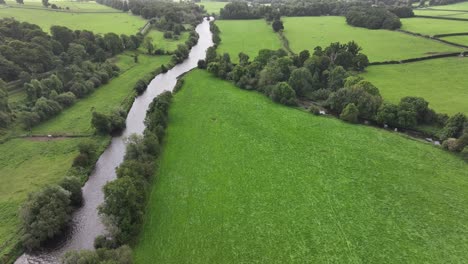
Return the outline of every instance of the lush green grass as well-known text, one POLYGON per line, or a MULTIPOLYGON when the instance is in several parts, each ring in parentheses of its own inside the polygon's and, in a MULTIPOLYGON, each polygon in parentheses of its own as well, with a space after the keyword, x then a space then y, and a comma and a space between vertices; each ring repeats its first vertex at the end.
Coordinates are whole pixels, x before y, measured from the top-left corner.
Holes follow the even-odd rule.
MULTIPOLYGON (((81 11, 93 8, 98 9, 101 13, 58 12, 44 9, 38 9, 14 8, 15 4, 12 4, 10 8, 0 8, 0 17, 13 17, 19 20, 39 25, 43 30, 48 31, 52 25, 60 25, 68 27, 72 29, 84 29, 92 31, 96 33, 104 33, 113 32, 119 34, 135 34, 145 25, 146 21, 141 17, 123 13, 106 13, 106 11, 116 11, 108 7, 97 4, 93 2, 89 2, 84 4, 72 3, 82 9, 76 11, 81 11)), ((70 3, 68 2, 58 2, 58 6, 66 6, 61 3, 70 3)))
POLYGON ((134 94, 133 89, 137 80, 149 74, 163 64, 170 62, 170 56, 150 56, 139 54, 139 63, 135 64, 132 57, 127 54, 118 56, 121 58, 118 62, 123 61, 117 64, 128 69, 118 77, 113 79, 106 85, 99 88, 88 97, 80 100, 73 106, 65 110, 56 117, 39 125, 33 129, 33 134, 89 134, 93 132, 91 125, 91 115, 92 111, 104 112, 108 112, 120 106, 122 102, 134 94))
MULTIPOLYGON (((164 32, 163 32, 156 30, 152 30, 148 32, 147 37, 151 37, 153 40, 153 42, 155 49, 162 49, 166 51, 172 51, 176 50, 178 45, 180 44, 184 44, 187 40, 189 36, 189 32, 183 32, 178 40, 164 38, 164 32)), ((141 49, 144 50, 143 46, 141 49)))
MULTIPOLYGON (((83 2, 63 0, 56 1, 49 1, 50 5, 54 4, 63 9, 51 11, 55 11, 76 12, 119 12, 121 11, 114 9, 107 6, 98 4, 94 1, 89 1, 83 2)), ((6 0, 6 4, 11 7, 22 8, 39 8, 44 9, 43 4, 42 6, 42 1, 30 0, 25 0, 23 5, 17 4, 15 0, 6 0)))
POLYGON ((441 39, 455 43, 468 46, 468 35, 463 35, 465 36, 455 36, 445 37, 441 38, 441 39))
POLYGON ((392 65, 372 66, 367 68, 366 72, 363 76, 377 86, 380 90, 384 98, 397 103, 403 96, 418 96, 423 97, 430 102, 430 106, 436 110, 444 113, 453 114, 457 112, 463 112, 468 115, 468 77, 467 73, 468 69, 468 58, 445 58, 398 65, 392 65))
POLYGON ((275 104, 261 94, 240 90, 227 82, 216 79, 197 69, 188 75, 183 89, 175 96, 169 117, 169 124, 164 150, 151 195, 144 230, 134 251, 136 263, 416 263, 462 263, 468 258, 468 245, 466 223, 468 219, 468 165, 456 156, 432 146, 375 128, 347 124, 335 119, 315 116, 302 111, 275 104))
POLYGON ((27 139, 14 139, 0 145, 0 183, 0 258, 11 250, 14 245, 19 241, 19 219, 17 214, 19 208, 29 193, 37 190, 44 185, 57 182, 64 177, 78 151, 77 144, 82 139, 71 139, 47 141, 34 141, 27 139))
POLYGON ((204 1, 196 4, 204 6, 204 8, 207 12, 209 14, 214 14, 212 13, 218 14, 220 13, 220 9, 224 7, 228 2, 224 2, 208 1, 204 1))
POLYGON ((429 7, 433 9, 438 9, 455 10, 461 10, 468 11, 468 2, 459 2, 461 3, 457 3, 448 5, 434 6, 429 7))
POLYGON ((264 49, 269 49, 276 50, 282 48, 282 45, 278 37, 273 30, 270 25, 267 24, 264 19, 259 20, 220 20, 216 22, 220 29, 221 43, 216 51, 220 54, 222 54, 226 52, 230 54, 232 60, 238 62, 238 53, 243 52, 250 56, 251 60, 257 56, 259 50, 264 49))
POLYGON ((457 18, 464 18, 468 19, 468 12, 452 11, 435 10, 431 9, 417 9, 415 10, 414 11, 415 15, 422 16, 433 16, 438 17, 457 18))
POLYGON ((285 29, 284 34, 288 38, 291 49, 297 53, 305 49, 312 50, 317 46, 325 47, 334 42, 348 42, 354 40, 363 48, 362 52, 368 56, 371 62, 393 60, 398 60, 425 56, 430 54, 454 51, 459 49, 433 41, 397 32, 385 30, 369 30, 364 28, 354 27, 347 25, 344 17, 326 16, 328 17, 291 17, 283 18, 285 29))
POLYGON ((425 18, 407 18, 405 19, 401 19, 402 23, 402 29, 407 31, 433 36, 431 35, 453 33, 468 32, 468 21, 462 21, 448 20, 425 18))

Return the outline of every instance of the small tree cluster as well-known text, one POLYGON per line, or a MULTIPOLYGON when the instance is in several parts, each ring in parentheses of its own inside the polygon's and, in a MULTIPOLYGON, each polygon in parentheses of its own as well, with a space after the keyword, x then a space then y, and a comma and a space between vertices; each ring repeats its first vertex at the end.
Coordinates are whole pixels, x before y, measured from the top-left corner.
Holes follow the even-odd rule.
POLYGON ((125 120, 126 116, 126 112, 122 109, 116 109, 109 114, 105 114, 97 112, 92 112, 92 118, 91 122, 92 126, 96 129, 96 132, 103 134, 107 134, 117 132, 122 130, 125 128, 126 124, 125 120))
POLYGON ((392 30, 397 29, 401 27, 401 22, 398 16, 386 9, 381 7, 356 7, 350 9, 346 14, 346 19, 347 23, 353 26, 362 27, 372 29, 388 29, 392 30))

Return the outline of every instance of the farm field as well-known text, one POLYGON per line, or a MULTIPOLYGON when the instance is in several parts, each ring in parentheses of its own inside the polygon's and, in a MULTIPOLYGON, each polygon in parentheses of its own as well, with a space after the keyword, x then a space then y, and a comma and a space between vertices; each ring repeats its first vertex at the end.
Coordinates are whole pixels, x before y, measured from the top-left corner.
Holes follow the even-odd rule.
MULTIPOLYGON (((98 33, 103 33, 113 32, 117 34, 125 34, 130 35, 138 33, 139 29, 145 25, 146 21, 141 17, 123 13, 91 13, 69 12, 59 12, 43 9, 38 9, 16 8, 11 7, 9 8, 0 8, 0 18, 13 17, 18 20, 27 22, 39 25, 43 30, 48 32, 53 25, 59 25, 69 27, 70 29, 81 30, 89 30, 98 33)), ((89 2, 85 8, 95 8, 90 5, 94 5, 97 8, 103 8, 114 11, 116 10, 95 3, 89 2)), ((65 5, 60 2, 60 6, 65 5)))
POLYGON ((205 7, 204 8, 207 12, 209 14, 213 14, 211 13, 218 14, 220 13, 220 9, 224 7, 228 2, 224 2, 208 1, 203 1, 199 3, 196 3, 205 7))
MULTIPOLYGON (((152 30, 148 32, 147 37, 151 37, 153 40, 153 42, 155 49, 162 49, 166 51, 172 51, 176 50, 178 45, 180 44, 184 44, 186 40, 187 40, 189 36, 189 32, 183 32, 180 37, 179 40, 167 39, 164 38, 164 32, 163 32, 156 30, 152 30)), ((143 46, 139 49, 144 50, 143 46)))
MULTIPOLYGON (((85 1, 77 2, 79 1, 59 0, 53 0, 48 2, 52 5, 54 4, 63 9, 61 10, 51 10, 53 11, 76 12, 113 12, 118 13, 119 11, 104 5, 98 4, 94 1, 89 1, 83 2, 85 1)), ((13 0, 7 0, 6 3, 9 7, 16 8, 37 8, 44 9, 43 4, 42 6, 42 1, 32 0, 25 0, 23 5, 18 4, 13 0)))
POLYGON ((362 52, 368 56, 371 62, 406 59, 425 56, 430 54, 456 51, 460 49, 448 45, 398 32, 385 30, 370 30, 347 25, 344 17, 338 17, 330 16, 328 17, 291 17, 283 18, 285 28, 284 33, 289 42, 290 47, 297 53, 303 50, 313 50, 316 46, 320 46, 324 47, 333 42, 340 42, 345 43, 354 40, 363 48, 362 52))
POLYGON ((468 12, 452 11, 437 10, 427 9, 416 9, 415 11, 414 9, 414 14, 418 16, 433 16, 438 17, 457 18, 464 18, 468 19, 468 12))
POLYGON ((157 176, 154 181, 144 228, 134 252, 136 264, 155 263, 366 263, 462 263, 468 256, 468 232, 465 227, 467 219, 468 165, 457 157, 432 146, 385 131, 364 126, 350 125, 335 119, 314 116, 308 113, 276 104, 260 94, 239 89, 200 70, 187 74, 184 88, 175 96, 169 117, 170 122, 157 176))
POLYGON ((97 89, 86 98, 77 101, 75 105, 66 109, 57 116, 41 124, 33 129, 33 134, 89 134, 93 132, 91 125, 91 115, 92 111, 104 112, 108 112, 120 106, 123 101, 134 95, 134 85, 139 79, 149 74, 163 64, 170 62, 171 56, 150 56, 139 54, 139 62, 135 64, 132 57, 127 54, 119 55, 120 60, 116 62, 118 66, 123 65, 123 69, 128 69, 116 78, 112 79, 109 83, 97 89))
POLYGON ((402 25, 402 30, 404 30, 425 35, 447 34, 452 33, 468 32, 468 21, 462 21, 448 20, 425 18, 419 18, 409 18, 401 19, 402 25))
POLYGON ((69 139, 46 141, 33 141, 29 139, 14 139, 0 145, 0 153, 8 153, 8 155, 0 155, 0 257, 10 251, 13 246, 18 242, 19 237, 19 218, 17 214, 20 206, 26 198, 28 194, 39 189, 45 185, 55 183, 64 177, 78 151, 77 144, 83 139, 69 139))
POLYGON ((468 46, 468 35, 465 35, 461 36, 456 36, 442 37, 441 39, 451 42, 459 44, 468 46))
POLYGON ((448 5, 435 6, 431 6, 432 9, 438 9, 455 10, 461 10, 468 11, 468 2, 459 2, 461 3, 457 3, 448 5))
POLYGON ((468 88, 466 84, 468 80, 466 73, 468 69, 468 58, 444 58, 397 65, 390 65, 370 66, 362 76, 378 87, 384 99, 397 103, 403 96, 419 96, 425 98, 436 111, 449 114, 460 112, 468 114, 468 88))
POLYGON ((257 20, 223 20, 215 21, 221 31, 220 36, 222 40, 217 49, 218 54, 229 53, 231 60, 237 62, 239 53, 242 52, 246 53, 252 59, 257 55, 259 50, 266 49, 276 50, 282 48, 281 42, 276 34, 271 27, 271 26, 266 23, 264 19, 257 20))

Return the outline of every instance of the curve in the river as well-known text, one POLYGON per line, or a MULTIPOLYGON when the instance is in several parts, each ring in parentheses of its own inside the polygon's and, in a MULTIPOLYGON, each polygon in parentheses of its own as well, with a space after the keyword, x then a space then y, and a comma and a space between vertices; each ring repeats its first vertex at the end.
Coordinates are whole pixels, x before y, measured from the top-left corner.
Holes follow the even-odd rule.
POLYGON ((97 208, 104 200, 102 189, 107 182, 116 178, 115 169, 123 160, 125 153, 125 139, 133 133, 142 134, 145 128, 144 123, 146 112, 150 104, 156 96, 166 90, 172 91, 177 81, 177 77, 196 67, 198 60, 205 58, 206 50, 213 45, 211 33, 209 27, 209 21, 206 19, 195 28, 199 36, 198 43, 192 48, 187 59, 182 63, 177 65, 166 73, 157 75, 150 83, 145 93, 136 98, 128 114, 126 121, 126 128, 121 135, 113 138, 111 143, 96 163, 95 169, 90 176, 83 188, 84 205, 74 213, 70 231, 58 245, 51 249, 47 249, 41 252, 34 254, 24 254, 16 260, 15 264, 28 264, 32 263, 45 264, 52 264, 60 262, 60 257, 66 252, 70 250, 93 249, 94 238, 106 231, 98 214, 97 208))

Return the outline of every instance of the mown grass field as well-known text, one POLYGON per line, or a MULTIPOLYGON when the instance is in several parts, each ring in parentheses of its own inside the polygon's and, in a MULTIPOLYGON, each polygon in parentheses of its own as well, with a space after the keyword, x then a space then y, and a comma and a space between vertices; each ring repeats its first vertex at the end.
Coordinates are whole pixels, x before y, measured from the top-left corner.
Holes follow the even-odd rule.
POLYGON ((402 25, 401 29, 415 33, 432 36, 432 35, 441 34, 457 33, 464 32, 468 32, 468 21, 462 21, 448 20, 425 18, 404 18, 406 19, 401 19, 402 25))
POLYGON ((420 16, 430 16, 448 18, 464 18, 468 19, 468 12, 452 11, 437 10, 429 9, 418 9, 414 10, 415 15, 420 16))
POLYGON ((345 43, 354 40, 363 48, 362 52, 368 56, 371 62, 406 59, 425 56, 436 53, 440 53, 459 50, 448 45, 398 32, 385 30, 369 30, 364 28, 354 27, 347 25, 344 17, 329 16, 327 17, 291 17, 283 18, 285 28, 284 33, 289 42, 291 49, 297 53, 306 49, 312 51, 317 46, 325 47, 334 42, 340 42, 345 43))
POLYGON ((77 155, 78 151, 77 144, 81 139, 69 139, 46 141, 33 141, 29 139, 14 139, 0 145, 0 164, 0 258, 5 254, 9 252, 20 239, 19 230, 19 221, 18 212, 19 208, 26 198, 28 194, 37 190, 45 185, 57 182, 65 176, 72 163, 73 158, 77 155))
POLYGON ((468 58, 444 58, 397 65, 392 65, 370 66, 362 76, 370 81, 379 88, 384 98, 397 104, 401 98, 405 96, 419 96, 424 98, 430 102, 430 106, 439 112, 450 114, 461 112, 468 114, 468 77, 466 73, 468 70, 468 58))
MULTIPOLYGON (((73 9, 77 12, 57 12, 42 8, 38 9, 18 8, 16 4, 11 4, 12 7, 0 8, 0 18, 8 17, 12 17, 20 21, 23 21, 39 25, 45 31, 49 31, 51 26, 56 25, 65 26, 75 30, 89 30, 98 33, 103 33, 113 32, 117 34, 125 34, 129 35, 138 33, 140 28, 144 26, 146 22, 143 18, 121 12, 113 13, 109 13, 109 11, 117 11, 109 7, 100 5, 93 2, 88 2, 84 5, 72 2, 74 6, 78 6, 79 10, 73 9), (98 8, 101 13, 79 13, 85 10, 94 10, 98 8)), ((69 1, 56 3, 60 6, 68 6, 69 1)))
POLYGON ((468 35, 463 35, 461 36, 456 36, 444 37, 440 39, 442 39, 451 42, 459 44, 468 46, 468 35))
POLYGON ((171 56, 148 56, 140 53, 138 63, 134 63, 132 57, 127 54, 120 55, 117 64, 126 71, 116 78, 112 79, 109 83, 97 89, 85 99, 78 100, 76 104, 71 107, 66 109, 57 116, 41 124, 33 129, 33 134, 39 134, 43 135, 50 134, 90 134, 94 132, 91 126, 92 111, 105 112, 109 112, 114 109, 120 107, 122 102, 130 97, 134 96, 134 85, 139 79, 149 74, 163 64, 170 62, 171 56))
MULTIPOLYGON (((156 30, 152 30, 148 32, 147 37, 151 37, 153 40, 153 44, 156 50, 157 49, 162 49, 166 51, 172 51, 176 50, 178 45, 180 44, 184 44, 187 40, 189 36, 189 32, 183 32, 178 40, 170 39, 165 39, 164 36, 164 32, 163 32, 156 30)), ((143 46, 139 49, 142 50, 146 51, 143 46)))
POLYGON ((459 3, 452 4, 448 5, 432 6, 430 7, 433 9, 438 9, 455 10, 461 10, 468 11, 468 2, 461 2, 459 3))
POLYGON ((216 22, 220 30, 221 43, 217 49, 218 54, 229 53, 232 61, 238 62, 238 54, 242 52, 246 53, 252 59, 256 57, 260 49, 267 49, 276 50, 282 48, 281 42, 271 26, 266 23, 264 19, 260 19, 258 20, 220 20, 216 22))
POLYGON ((184 87, 175 97, 170 110, 168 130, 164 150, 151 194, 144 228, 134 252, 136 264, 155 263, 460 263, 468 259, 468 245, 466 223, 468 219, 468 165, 456 156, 425 143, 414 141, 393 133, 369 127, 347 124, 335 119, 315 116, 299 110, 275 104, 261 94, 241 90, 227 82, 216 79, 203 71, 197 70, 187 75, 184 87))
POLYGON ((210 14, 218 14, 220 13, 220 9, 224 7, 228 2, 224 2, 208 1, 203 1, 196 4, 201 5, 202 5, 209 15, 210 14))

